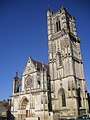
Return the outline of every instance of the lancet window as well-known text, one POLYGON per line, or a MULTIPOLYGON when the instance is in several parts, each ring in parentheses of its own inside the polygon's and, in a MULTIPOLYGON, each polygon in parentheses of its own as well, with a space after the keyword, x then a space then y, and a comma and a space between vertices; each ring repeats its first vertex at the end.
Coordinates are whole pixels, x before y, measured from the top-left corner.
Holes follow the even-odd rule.
POLYGON ((56 26, 56 32, 57 32, 61 30, 60 21, 57 17, 56 26))
POLYGON ((59 97, 59 106, 62 107, 66 107, 66 99, 65 92, 63 88, 62 87, 59 91, 59 95, 58 93, 59 97))

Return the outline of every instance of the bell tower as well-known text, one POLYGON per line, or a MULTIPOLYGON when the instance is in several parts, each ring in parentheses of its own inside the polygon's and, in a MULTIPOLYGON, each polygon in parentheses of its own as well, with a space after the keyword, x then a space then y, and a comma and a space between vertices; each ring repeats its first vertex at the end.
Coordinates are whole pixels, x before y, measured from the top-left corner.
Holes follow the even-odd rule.
POLYGON ((47 11, 47 19, 48 37, 48 57, 49 69, 51 80, 51 88, 52 106, 52 110, 56 116, 57 118, 61 116, 61 117, 65 116, 66 117, 70 116, 71 117, 77 116, 83 114, 88 113, 88 109, 87 92, 85 80, 84 75, 83 65, 80 47, 80 40, 78 36, 77 35, 74 17, 68 13, 64 7, 63 7, 54 13, 50 10, 47 11))

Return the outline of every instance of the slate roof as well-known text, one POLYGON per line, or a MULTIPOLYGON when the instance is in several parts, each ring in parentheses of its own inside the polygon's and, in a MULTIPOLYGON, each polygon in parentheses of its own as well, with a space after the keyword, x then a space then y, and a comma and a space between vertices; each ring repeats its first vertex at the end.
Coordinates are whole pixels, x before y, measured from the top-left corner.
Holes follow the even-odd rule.
POLYGON ((41 70, 44 68, 46 68, 48 73, 49 73, 49 66, 43 63, 36 61, 32 59, 33 62, 36 67, 37 71, 38 70, 42 69, 41 70))

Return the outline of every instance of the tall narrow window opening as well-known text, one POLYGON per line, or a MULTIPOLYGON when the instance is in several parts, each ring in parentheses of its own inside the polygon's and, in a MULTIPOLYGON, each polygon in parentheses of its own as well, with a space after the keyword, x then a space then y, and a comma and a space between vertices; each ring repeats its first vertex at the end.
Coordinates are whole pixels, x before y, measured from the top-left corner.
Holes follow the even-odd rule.
POLYGON ((82 107, 81 104, 81 98, 80 91, 81 91, 79 87, 77 91, 78 97, 78 102, 79 108, 82 107))
POLYGON ((56 26, 56 32, 57 32, 61 30, 60 21, 57 17, 56 26))
POLYGON ((59 91, 59 103, 60 109, 62 107, 66 107, 66 100, 65 91, 62 87, 59 91))
POLYGON ((66 103, 65 94, 63 90, 62 95, 62 107, 65 107, 66 105, 66 103))
POLYGON ((56 29, 58 33, 58 22, 56 22, 56 29))

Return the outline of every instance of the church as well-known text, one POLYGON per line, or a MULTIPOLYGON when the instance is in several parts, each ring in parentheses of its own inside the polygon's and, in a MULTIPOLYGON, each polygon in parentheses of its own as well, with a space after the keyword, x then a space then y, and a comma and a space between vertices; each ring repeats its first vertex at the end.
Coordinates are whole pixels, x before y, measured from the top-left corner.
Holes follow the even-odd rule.
POLYGON ((63 7, 58 10, 58 11, 53 13, 50 9, 47 12, 47 22, 48 44, 48 65, 45 64, 37 61, 30 57, 29 57, 27 62, 23 70, 21 78, 18 77, 18 70, 16 73, 15 77, 13 78, 12 93, 12 103, 11 112, 15 118, 15 120, 58 120, 61 118, 74 118, 80 115, 87 114, 88 114, 89 110, 88 101, 87 91, 85 79, 84 74, 82 58, 80 46, 80 39, 78 36, 76 31, 75 18, 71 15, 68 12, 64 7, 63 7))

